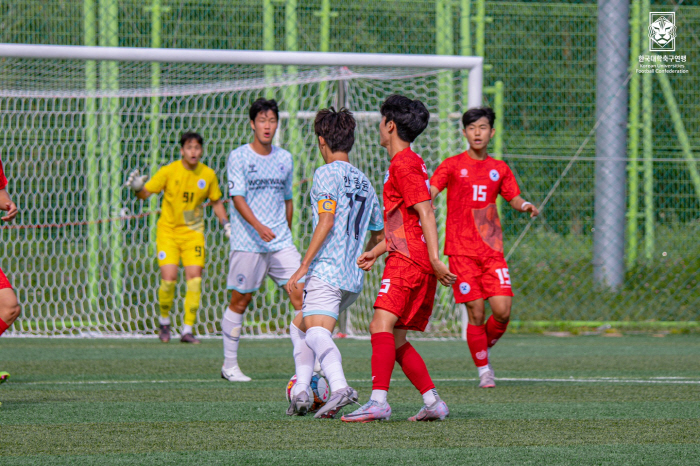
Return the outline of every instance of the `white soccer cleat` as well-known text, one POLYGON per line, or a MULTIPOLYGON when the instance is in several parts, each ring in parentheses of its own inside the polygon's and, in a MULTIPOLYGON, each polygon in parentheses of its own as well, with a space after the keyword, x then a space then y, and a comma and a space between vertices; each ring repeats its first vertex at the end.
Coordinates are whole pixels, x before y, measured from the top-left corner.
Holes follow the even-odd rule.
POLYGON ((229 381, 234 382, 248 382, 252 380, 252 379, 244 374, 238 366, 234 366, 227 369, 222 367, 221 373, 221 377, 229 381))

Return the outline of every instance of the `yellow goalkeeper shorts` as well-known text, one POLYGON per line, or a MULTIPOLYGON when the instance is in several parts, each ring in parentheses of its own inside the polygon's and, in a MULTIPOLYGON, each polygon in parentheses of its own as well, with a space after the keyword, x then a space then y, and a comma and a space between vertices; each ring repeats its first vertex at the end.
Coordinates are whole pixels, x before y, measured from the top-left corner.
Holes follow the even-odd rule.
POLYGON ((181 259, 183 266, 197 266, 204 267, 205 263, 205 239, 203 234, 195 231, 189 231, 183 234, 171 232, 171 231, 166 232, 158 227, 156 244, 157 246, 157 255, 159 267, 166 265, 179 265, 181 259))

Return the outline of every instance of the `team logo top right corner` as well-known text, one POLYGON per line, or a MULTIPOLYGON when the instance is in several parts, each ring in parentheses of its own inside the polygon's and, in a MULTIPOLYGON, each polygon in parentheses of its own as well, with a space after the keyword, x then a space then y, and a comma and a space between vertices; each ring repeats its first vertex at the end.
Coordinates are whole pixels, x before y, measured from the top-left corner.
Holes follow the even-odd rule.
POLYGON ((672 52, 676 50, 676 44, 675 42, 677 34, 676 19, 676 12, 649 12, 649 19, 648 33, 649 41, 649 52, 672 52))

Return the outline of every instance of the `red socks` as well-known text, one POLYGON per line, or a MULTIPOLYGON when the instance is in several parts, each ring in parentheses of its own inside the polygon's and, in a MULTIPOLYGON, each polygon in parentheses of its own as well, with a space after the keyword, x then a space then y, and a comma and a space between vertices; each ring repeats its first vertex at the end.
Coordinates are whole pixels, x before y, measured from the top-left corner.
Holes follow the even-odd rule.
POLYGON ((0 321, 0 335, 2 335, 9 327, 1 318, 0 321))
POLYGON ((476 326, 468 323, 467 330, 467 343, 476 367, 482 367, 488 365, 488 342, 487 338, 486 325, 476 326))
POLYGON ((502 323, 495 320, 491 314, 485 325, 488 345, 488 348, 490 348, 496 344, 496 343, 506 331, 509 322, 502 323))
POLYGON ((372 370, 373 390, 381 390, 388 391, 391 377, 396 359, 395 339, 393 333, 385 332, 382 332, 371 335, 372 352, 371 365, 372 370))
POLYGON ((424 361, 417 351, 413 348, 411 344, 407 342, 396 350, 396 360, 402 368, 406 376, 419 391, 422 394, 435 388, 424 361))

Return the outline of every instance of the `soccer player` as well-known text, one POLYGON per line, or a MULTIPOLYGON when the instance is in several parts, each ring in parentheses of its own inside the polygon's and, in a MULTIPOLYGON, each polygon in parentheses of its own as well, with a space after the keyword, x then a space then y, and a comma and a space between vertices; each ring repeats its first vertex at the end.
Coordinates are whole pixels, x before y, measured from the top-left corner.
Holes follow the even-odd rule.
MULTIPOLYGON (((240 370, 237 358, 244 313, 252 298, 252 293, 258 290, 267 275, 280 286, 284 286, 300 265, 301 257, 292 242, 291 225, 293 214, 292 188, 294 167, 292 155, 287 151, 271 144, 278 126, 279 111, 276 101, 262 98, 255 101, 249 109, 250 124, 253 134, 253 142, 239 147, 231 152, 227 161, 228 185, 229 194, 233 199, 231 214, 232 235, 227 286, 231 293, 230 304, 225 308, 222 323, 224 358, 221 376, 230 381, 246 382, 252 380, 240 370)), ((301 286, 288 294, 295 311, 300 311, 302 304, 302 290, 301 286)))
POLYGON ((203 210, 202 205, 207 199, 211 201, 213 209, 228 238, 230 234, 230 226, 216 174, 212 169, 200 162, 203 152, 203 137, 197 133, 187 132, 180 137, 180 153, 183 158, 159 169, 151 179, 135 170, 130 174, 127 183, 139 199, 145 200, 153 194, 164 192, 160 217, 157 224, 157 255, 161 273, 161 281, 158 294, 160 311, 159 326, 159 337, 162 342, 170 341, 171 327, 170 311, 173 305, 179 262, 184 266, 187 288, 184 305, 185 311, 184 324, 181 330, 181 343, 201 343, 192 333, 200 303, 202 274, 205 263, 205 244, 203 210))
MULTIPOLYGON (((0 267, 0 336, 10 327, 20 314, 20 306, 16 295, 8 279, 0 267)), ((0 160, 0 210, 7 212, 0 219, 5 222, 9 222, 13 220, 18 213, 17 207, 10 197, 6 190, 8 183, 3 170, 2 163, 0 160)), ((0 383, 4 382, 9 378, 10 374, 0 370, 0 383)))
POLYGON ((494 373, 489 363, 490 350, 505 332, 509 321, 513 293, 508 266, 504 258, 502 233, 496 202, 499 193, 516 210, 530 213, 532 218, 540 213, 535 206, 520 197, 520 190, 513 174, 505 162, 493 159, 487 154, 487 147, 495 131, 493 127, 495 115, 491 108, 482 107, 469 109, 462 117, 464 127, 463 132, 469 144, 469 149, 461 154, 448 158, 441 163, 431 178, 431 194, 434 200, 443 189, 447 188, 447 206, 446 235, 444 252, 449 258, 450 269, 458 277, 452 288, 456 302, 461 305, 466 304, 468 314, 467 341, 473 360, 477 367, 482 389, 495 387, 494 373), (485 323, 485 300, 489 301, 492 314, 485 323))
POLYGON ((368 251, 384 239, 382 212, 374 189, 364 173, 349 163, 348 155, 354 143, 355 120, 351 113, 344 108, 337 112, 331 108, 319 111, 315 118, 314 127, 320 152, 326 164, 315 171, 311 193, 314 231, 309 247, 299 268, 292 276, 286 286, 291 295, 298 287, 297 282, 303 277, 307 276, 302 311, 304 316, 297 315, 290 328, 294 350, 297 381, 293 389, 288 415, 305 415, 311 403, 307 390, 310 384, 316 357, 329 383, 332 395, 325 405, 316 413, 315 418, 333 418, 342 407, 358 401, 357 392, 349 386, 344 376, 341 355, 332 338, 332 331, 341 312, 355 302, 363 286, 364 272, 355 264, 362 251, 367 231, 372 231, 367 247, 368 251))
POLYGON ((450 414, 447 405, 439 397, 423 360, 406 338, 407 330, 424 331, 432 311, 437 281, 448 287, 457 279, 439 259, 437 228, 431 201, 427 169, 421 157, 411 150, 410 144, 427 128, 429 113, 422 102, 398 95, 392 95, 381 105, 380 143, 388 152, 390 163, 385 179, 383 197, 386 240, 358 258, 358 266, 368 271, 380 255, 389 251, 378 296, 374 305, 375 311, 370 327, 372 350, 372 371, 373 389, 369 402, 355 411, 342 417, 345 422, 364 422, 389 419, 392 411, 386 399, 395 362, 399 363, 408 378, 422 395, 425 404, 415 416, 409 417, 410 421, 442 420, 450 414))

